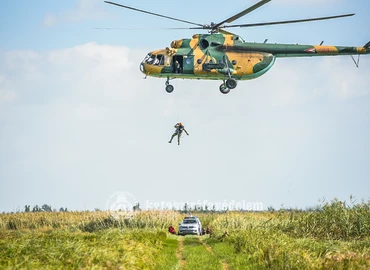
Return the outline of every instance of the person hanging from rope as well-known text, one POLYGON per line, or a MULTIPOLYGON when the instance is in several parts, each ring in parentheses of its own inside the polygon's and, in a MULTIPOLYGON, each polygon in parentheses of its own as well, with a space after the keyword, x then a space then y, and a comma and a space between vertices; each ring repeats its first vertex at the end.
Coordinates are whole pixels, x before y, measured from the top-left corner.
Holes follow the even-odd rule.
POLYGON ((189 133, 186 130, 184 126, 180 121, 179 123, 178 123, 174 126, 175 130, 175 131, 172 136, 169 142, 170 143, 172 143, 173 138, 177 135, 178 137, 178 145, 180 145, 180 138, 183 131, 185 131, 185 132, 189 137, 189 133))

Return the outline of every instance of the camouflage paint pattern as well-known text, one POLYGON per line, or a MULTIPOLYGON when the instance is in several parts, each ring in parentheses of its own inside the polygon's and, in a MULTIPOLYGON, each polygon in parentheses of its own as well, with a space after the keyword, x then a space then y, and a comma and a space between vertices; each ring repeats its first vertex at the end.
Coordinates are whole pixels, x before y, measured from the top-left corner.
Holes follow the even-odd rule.
POLYGON ((141 64, 141 71, 148 76, 170 78, 202 79, 219 80, 224 80, 229 78, 229 72, 231 77, 237 80, 248 80, 256 78, 264 74, 272 67, 278 57, 301 57, 324 56, 349 55, 370 54, 370 42, 363 47, 330 46, 312 45, 284 44, 252 43, 243 41, 239 36, 231 34, 196 34, 190 39, 175 40, 171 43, 171 47, 149 53, 147 57, 141 64), (175 73, 174 66, 175 59, 179 61, 182 69, 180 73, 175 73), (163 57, 161 62, 154 64, 147 61, 150 57, 158 58, 163 57))

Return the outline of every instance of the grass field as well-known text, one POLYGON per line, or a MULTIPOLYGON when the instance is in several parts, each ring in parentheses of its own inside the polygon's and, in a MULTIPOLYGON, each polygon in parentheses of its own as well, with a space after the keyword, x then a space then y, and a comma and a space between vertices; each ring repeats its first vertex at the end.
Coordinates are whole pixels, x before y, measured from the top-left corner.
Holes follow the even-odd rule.
POLYGON ((213 235, 179 237, 167 233, 167 227, 172 224, 176 226, 185 215, 171 211, 142 211, 131 214, 122 213, 113 216, 108 212, 61 212, 0 214, 0 269, 221 269, 370 269, 370 203, 353 204, 349 206, 342 202, 332 201, 312 211, 239 212, 213 213, 192 213, 199 217, 205 227, 210 226, 213 231, 213 235))

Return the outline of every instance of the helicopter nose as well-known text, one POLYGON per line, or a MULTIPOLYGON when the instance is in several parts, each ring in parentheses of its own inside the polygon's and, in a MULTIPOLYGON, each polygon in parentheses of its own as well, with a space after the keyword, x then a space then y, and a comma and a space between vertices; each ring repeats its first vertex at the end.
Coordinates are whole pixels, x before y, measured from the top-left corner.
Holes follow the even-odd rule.
POLYGON ((146 74, 145 70, 145 66, 143 62, 140 64, 140 71, 145 74, 146 74))

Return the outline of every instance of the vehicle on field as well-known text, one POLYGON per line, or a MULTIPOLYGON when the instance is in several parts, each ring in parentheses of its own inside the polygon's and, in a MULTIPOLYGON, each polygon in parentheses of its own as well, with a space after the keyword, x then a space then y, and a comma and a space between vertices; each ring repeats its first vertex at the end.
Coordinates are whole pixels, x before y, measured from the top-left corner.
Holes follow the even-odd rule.
POLYGON ((179 224, 178 235, 202 235, 202 226, 201 222, 198 217, 192 216, 188 216, 183 219, 182 223, 179 224))

